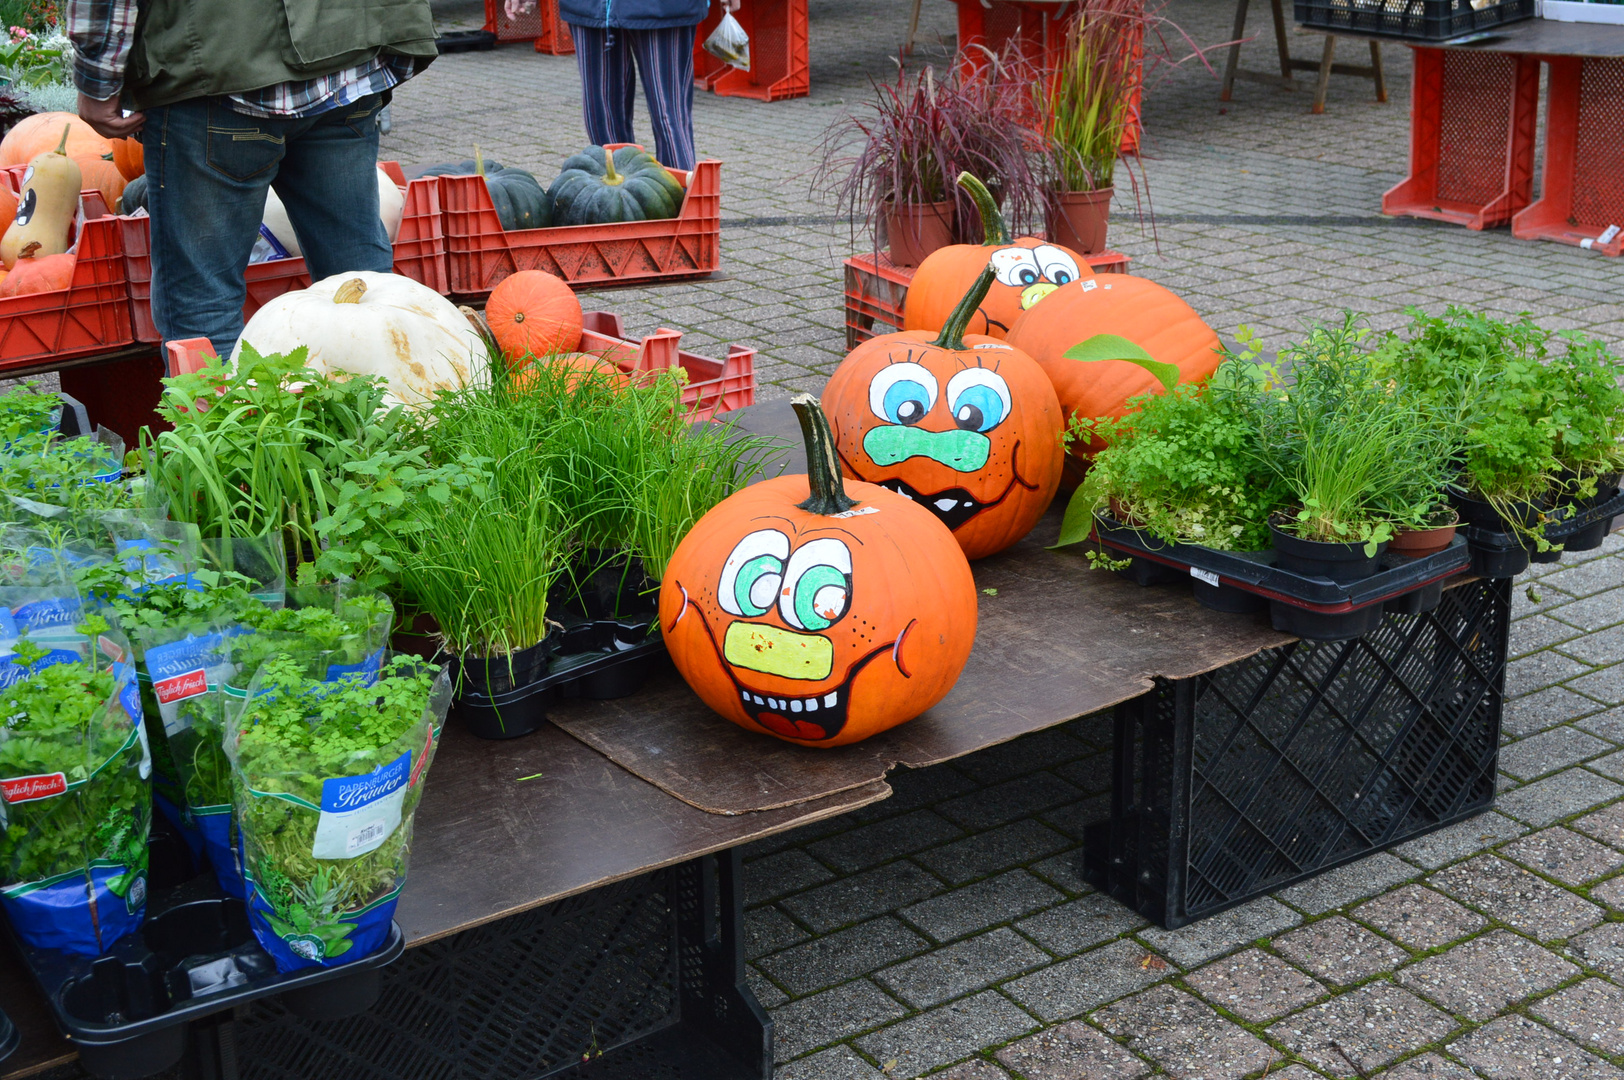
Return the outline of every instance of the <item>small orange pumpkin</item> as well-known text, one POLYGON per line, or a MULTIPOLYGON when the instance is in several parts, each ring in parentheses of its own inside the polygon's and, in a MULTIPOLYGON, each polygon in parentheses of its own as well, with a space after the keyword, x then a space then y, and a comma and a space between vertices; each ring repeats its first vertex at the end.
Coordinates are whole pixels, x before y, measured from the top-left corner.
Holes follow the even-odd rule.
POLYGON ((808 474, 776 477, 742 489, 709 511, 679 544, 668 565, 660 591, 659 618, 667 650, 686 681, 713 710, 742 727, 803 745, 826 747, 848 745, 912 719, 942 699, 954 685, 972 649, 977 619, 976 585, 960 548, 945 526, 916 504, 879 486, 841 480, 827 421, 816 399, 803 393, 791 399, 806 439, 808 474))
POLYGON ((987 264, 937 336, 919 329, 880 336, 860 345, 837 367, 824 392, 841 464, 847 475, 897 491, 928 509, 952 531, 968 559, 976 559, 1007 548, 1025 536, 1043 515, 1059 487, 1063 459, 1061 407, 1047 374, 1032 359, 1008 343, 985 335, 966 335, 963 328, 976 315, 995 274, 987 264))
POLYGON ((144 149, 141 141, 137 136, 112 140, 111 161, 128 182, 144 174, 144 149))
POLYGON ((525 270, 511 275, 498 284, 487 301, 485 316, 489 328, 510 367, 528 357, 538 357, 575 350, 580 343, 583 326, 583 313, 578 299, 571 288, 559 278, 545 271, 525 270))
MULTIPOLYGON (((1146 279, 1124 275, 1107 275, 1096 280, 1084 280, 1057 290, 1018 319, 1006 340, 1033 357, 1050 377, 1067 417, 1120 417, 1128 412, 1128 399, 1147 392, 1163 392, 1177 382, 1199 383, 1213 375, 1222 359, 1220 339, 1192 308, 1171 291, 1146 279)), ((1073 444, 1073 454, 1085 459, 1092 448, 1073 444)))
POLYGON ((113 161, 106 157, 80 157, 74 159, 81 169, 81 189, 94 189, 99 190, 110 214, 119 205, 118 201, 128 182, 113 161))
POLYGON ((572 352, 524 362, 516 368, 510 370, 510 386, 517 391, 527 391, 541 380, 542 367, 570 369, 563 379, 564 386, 572 391, 592 377, 606 377, 613 380, 613 385, 623 385, 626 381, 626 374, 610 361, 595 354, 572 352))
POLYGON ((966 171, 957 180, 972 195, 981 217, 985 237, 983 245, 953 245, 936 250, 922 262, 909 285, 904 307, 904 330, 939 330, 985 266, 991 265, 996 275, 966 331, 1004 339, 1017 318, 1055 289, 1074 281, 1096 277, 1092 268, 1081 254, 1038 237, 1010 239, 1007 227, 988 189, 975 177, 966 171))
POLYGON ((76 259, 73 254, 59 254, 36 258, 24 253, 0 283, 0 298, 66 289, 71 285, 76 259))
POLYGON ((72 158, 101 157, 112 151, 112 144, 76 115, 62 112, 34 114, 19 122, 0 141, 0 167, 27 164, 40 154, 57 149, 62 140, 64 125, 69 129, 63 153, 72 158))
POLYGON ((0 236, 9 227, 14 219, 18 205, 18 196, 13 192, 4 183, 0 181, 0 236))

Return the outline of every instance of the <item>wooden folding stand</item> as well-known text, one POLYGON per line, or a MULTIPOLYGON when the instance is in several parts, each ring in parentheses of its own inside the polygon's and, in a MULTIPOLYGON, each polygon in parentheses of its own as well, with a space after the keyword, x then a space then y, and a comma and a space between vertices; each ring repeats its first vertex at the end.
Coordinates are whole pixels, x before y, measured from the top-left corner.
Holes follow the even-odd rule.
POLYGON ((1377 102, 1384 103, 1388 101, 1379 44, 1376 40, 1369 41, 1371 60, 1369 67, 1334 63, 1336 35, 1326 34, 1321 60, 1317 62, 1291 58, 1282 0, 1270 0, 1280 68, 1279 75, 1240 69, 1239 58, 1250 0, 1238 0, 1230 48, 1220 95, 1220 101, 1231 101, 1234 82, 1238 78, 1292 90, 1298 89, 1292 72, 1300 70, 1318 72, 1311 113, 1323 114, 1330 74, 1341 74, 1373 79, 1377 102))

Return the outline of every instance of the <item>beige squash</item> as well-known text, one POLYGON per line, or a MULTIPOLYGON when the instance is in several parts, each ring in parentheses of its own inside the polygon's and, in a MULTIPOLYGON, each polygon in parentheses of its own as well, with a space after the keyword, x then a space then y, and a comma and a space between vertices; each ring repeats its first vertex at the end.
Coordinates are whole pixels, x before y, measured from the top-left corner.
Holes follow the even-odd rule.
POLYGON ((0 260, 8 270, 14 267, 21 252, 28 249, 35 258, 66 253, 70 245, 70 232, 78 206, 82 175, 80 167, 64 153, 71 128, 65 125, 61 142, 56 150, 40 153, 29 162, 21 187, 14 219, 0 239, 0 260))
POLYGON ((327 278, 304 290, 287 293, 268 302, 249 320, 231 360, 234 364, 245 342, 261 354, 286 353, 302 346, 308 349, 308 365, 319 370, 381 376, 388 380, 392 399, 411 407, 423 406, 438 391, 488 379, 489 355, 484 341, 455 306, 432 289, 399 275, 354 271, 327 278))

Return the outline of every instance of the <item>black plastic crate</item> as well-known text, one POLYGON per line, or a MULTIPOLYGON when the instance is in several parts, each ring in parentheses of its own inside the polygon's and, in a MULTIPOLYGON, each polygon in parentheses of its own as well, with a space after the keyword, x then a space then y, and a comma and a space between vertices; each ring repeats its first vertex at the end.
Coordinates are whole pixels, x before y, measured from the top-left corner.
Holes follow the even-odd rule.
POLYGON ((1494 800, 1512 586, 1508 580, 1476 580, 1445 591, 1436 609, 1420 615, 1387 614, 1376 629, 1357 639, 1332 644, 1301 642, 1270 650, 1193 679, 1158 682, 1154 690, 1117 708, 1111 819, 1090 827, 1085 837, 1085 873, 1090 881, 1168 929, 1181 926, 1481 812, 1494 800))
POLYGON ((1294 0, 1294 19, 1305 26, 1331 31, 1352 31, 1414 41, 1444 41, 1534 17, 1534 0, 1501 0, 1476 8, 1470 0, 1294 0))

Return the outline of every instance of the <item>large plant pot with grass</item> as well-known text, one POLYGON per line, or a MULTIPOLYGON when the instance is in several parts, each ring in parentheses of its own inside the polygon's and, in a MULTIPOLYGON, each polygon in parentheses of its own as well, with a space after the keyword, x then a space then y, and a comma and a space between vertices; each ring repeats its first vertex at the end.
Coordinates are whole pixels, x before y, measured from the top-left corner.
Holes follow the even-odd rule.
POLYGON ((954 202, 919 203, 889 204, 885 210, 885 223, 889 246, 889 258, 893 264, 902 267, 917 267, 930 254, 952 243, 954 202))
POLYGON ((1341 583, 1356 582, 1372 576, 1379 570, 1381 558, 1387 547, 1386 542, 1378 543, 1372 551, 1364 541, 1346 542, 1305 539, 1283 529, 1278 517, 1269 523, 1277 567, 1307 576, 1322 577, 1341 583))
POLYGON ((1106 249, 1110 205, 1114 192, 1113 186, 1096 190, 1071 192, 1051 192, 1046 210, 1046 229, 1049 239, 1055 243, 1086 255, 1099 253, 1106 249))
POLYGON ((510 739, 533 733, 545 723, 551 694, 545 683, 558 634, 554 633, 532 647, 497 657, 466 656, 449 660, 454 692, 451 714, 476 737, 494 740, 510 739))

